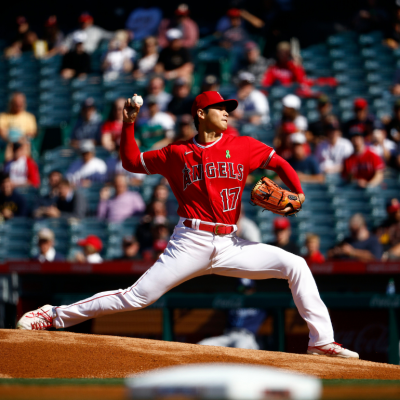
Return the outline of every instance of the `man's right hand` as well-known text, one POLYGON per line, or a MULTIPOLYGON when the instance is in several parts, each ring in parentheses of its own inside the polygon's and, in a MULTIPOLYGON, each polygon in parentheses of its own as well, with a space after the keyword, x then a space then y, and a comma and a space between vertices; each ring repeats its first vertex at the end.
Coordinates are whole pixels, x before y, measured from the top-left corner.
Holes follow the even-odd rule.
MULTIPOLYGON (((140 108, 136 103, 133 103, 131 99, 127 99, 124 106, 123 115, 123 122, 130 123, 130 124, 134 123, 136 119, 139 112, 140 108)), ((136 94, 133 95, 136 96, 136 94)))

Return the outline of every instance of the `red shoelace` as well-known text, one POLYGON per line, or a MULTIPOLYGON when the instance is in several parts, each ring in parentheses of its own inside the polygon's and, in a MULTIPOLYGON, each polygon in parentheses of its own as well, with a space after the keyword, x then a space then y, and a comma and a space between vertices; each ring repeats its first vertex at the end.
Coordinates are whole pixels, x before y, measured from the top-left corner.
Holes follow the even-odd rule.
POLYGON ((38 321, 31 323, 31 329, 34 330, 44 330, 53 326, 53 319, 47 312, 42 309, 41 309, 36 313, 31 313, 33 314, 32 318, 41 318, 42 320, 43 321, 38 321))

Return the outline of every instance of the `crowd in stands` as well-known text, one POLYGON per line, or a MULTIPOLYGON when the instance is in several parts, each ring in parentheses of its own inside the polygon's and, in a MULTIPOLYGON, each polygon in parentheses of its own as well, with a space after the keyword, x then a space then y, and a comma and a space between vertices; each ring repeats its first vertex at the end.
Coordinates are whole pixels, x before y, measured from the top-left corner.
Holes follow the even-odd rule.
MULTIPOLYGON (((246 27, 257 26, 264 22, 245 10, 230 8, 218 22, 212 39, 221 52, 227 51, 231 58, 229 90, 225 92, 239 101, 239 106, 230 116, 230 125, 225 134, 240 135, 246 125, 274 132, 270 145, 295 169, 302 183, 319 185, 334 179, 343 186, 350 185, 364 191, 381 187, 386 171, 400 171, 400 96, 400 72, 387 92, 394 99, 392 111, 385 115, 375 115, 367 98, 359 96, 352 99, 352 117, 345 120, 338 114, 331 98, 314 87, 322 78, 308 76, 295 42, 282 41, 277 44, 274 57, 265 57, 261 43, 246 27), (304 113, 304 101, 315 100, 317 116, 310 121, 304 113), (281 95, 279 104, 270 102, 270 96, 275 88, 292 88, 281 95)), ((29 217, 39 220, 62 218, 80 220, 95 213, 99 220, 117 224, 133 217, 140 218, 140 224, 121 242, 123 259, 155 258, 165 249, 176 217, 176 203, 171 200, 169 185, 163 180, 155 187, 150 201, 146 203, 141 194, 146 175, 128 173, 123 169, 119 154, 124 98, 118 97, 106 108, 90 95, 82 101, 79 114, 72 124, 67 142, 76 156, 65 171, 53 170, 45 176, 40 176, 40 161, 32 156, 32 142, 38 131, 35 115, 27 111, 26 97, 22 90, 11 93, 8 109, 0 113, 0 145, 4 155, 0 192, 0 212, 3 222, 18 217, 29 217), (19 187, 46 188, 35 204, 31 204, 19 191, 19 187), (97 210, 91 211, 84 191, 94 187, 99 187, 97 210)), ((171 19, 163 18, 162 10, 157 7, 137 7, 129 16, 123 29, 109 32, 96 25, 89 12, 80 15, 77 28, 66 35, 59 29, 56 16, 49 17, 45 24, 45 36, 40 41, 24 16, 17 19, 17 39, 4 50, 7 59, 19 58, 24 52, 32 52, 39 58, 62 57, 59 75, 66 82, 84 80, 93 73, 92 56, 106 41, 107 46, 101 59, 102 80, 111 82, 127 76, 142 84, 144 103, 136 123, 135 136, 141 150, 159 149, 173 142, 192 138, 196 133, 190 111, 193 100, 200 90, 224 90, 221 75, 205 73, 197 83, 196 49, 200 39, 199 28, 187 4, 180 4, 171 19)), ((291 223, 289 219, 275 219, 273 225, 275 240, 270 243, 296 254, 303 254, 309 262, 321 262, 328 258, 366 261, 400 258, 400 202, 393 197, 387 207, 388 218, 372 232, 362 214, 357 213, 349 221, 350 236, 324 254, 319 250, 320 237, 312 232, 306 236, 304 249, 300 249, 291 239, 291 223)), ((385 33, 381 46, 396 50, 399 45, 400 7, 395 15, 390 32, 385 28, 391 19, 384 10, 368 2, 368 7, 359 11, 353 20, 354 28, 360 32, 382 29, 385 33)), ((71 258, 79 262, 102 262, 103 241, 94 232, 77 243, 83 249, 71 258)), ((47 227, 38 233, 39 261, 53 261, 67 258, 68 254, 58 254, 54 248, 55 234, 47 227)), ((262 241, 259 228, 242 208, 238 234, 249 240, 262 241)), ((333 87, 338 84, 333 77, 326 77, 321 82, 333 87)), ((256 172, 248 181, 249 188, 260 173, 256 172)))

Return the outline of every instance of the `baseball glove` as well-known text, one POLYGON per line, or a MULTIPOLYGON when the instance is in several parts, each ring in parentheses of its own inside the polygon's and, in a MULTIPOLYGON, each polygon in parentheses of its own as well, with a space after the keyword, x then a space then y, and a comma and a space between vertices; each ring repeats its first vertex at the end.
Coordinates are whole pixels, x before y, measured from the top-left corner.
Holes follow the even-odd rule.
POLYGON ((297 213, 301 210, 302 205, 298 195, 290 191, 283 189, 267 177, 263 177, 255 185, 251 192, 251 202, 255 205, 257 205, 276 214, 287 216, 293 215, 297 213), (284 212, 287 207, 291 207, 291 210, 284 212))

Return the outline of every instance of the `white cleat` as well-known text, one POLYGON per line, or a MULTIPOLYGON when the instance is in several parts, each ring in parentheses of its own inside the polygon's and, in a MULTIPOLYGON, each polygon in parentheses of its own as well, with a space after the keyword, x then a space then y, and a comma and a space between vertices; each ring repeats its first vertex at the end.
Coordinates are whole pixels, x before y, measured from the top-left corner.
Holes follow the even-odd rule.
POLYGON ((359 359, 359 354, 350 350, 343 348, 341 344, 334 342, 328 344, 320 346, 309 346, 307 350, 307 354, 316 355, 322 355, 332 357, 346 358, 350 358, 359 359))
POLYGON ((47 330, 53 327, 53 315, 52 310, 53 306, 49 305, 44 305, 44 306, 36 310, 26 313, 21 317, 16 326, 17 329, 30 330, 47 330))

